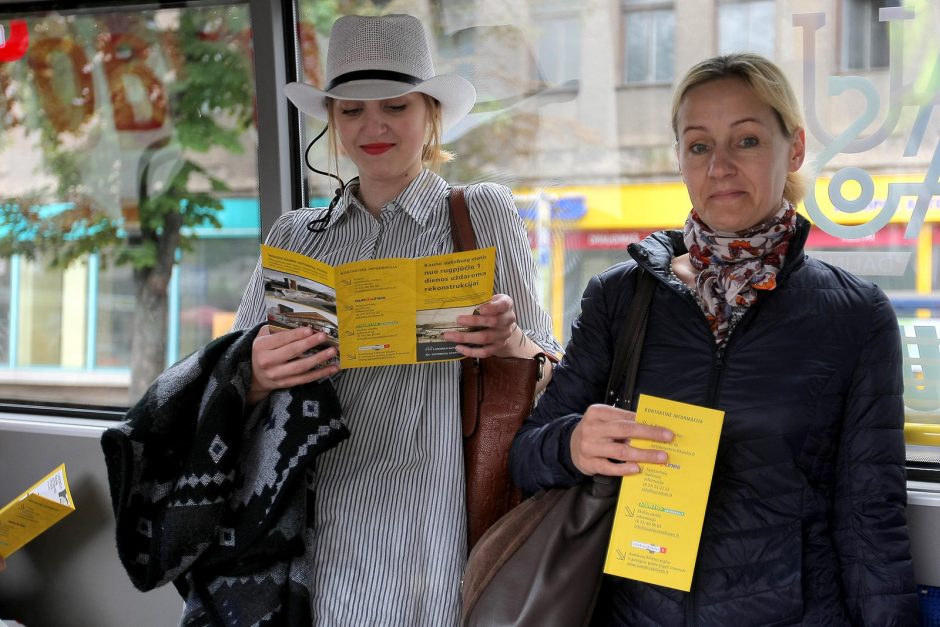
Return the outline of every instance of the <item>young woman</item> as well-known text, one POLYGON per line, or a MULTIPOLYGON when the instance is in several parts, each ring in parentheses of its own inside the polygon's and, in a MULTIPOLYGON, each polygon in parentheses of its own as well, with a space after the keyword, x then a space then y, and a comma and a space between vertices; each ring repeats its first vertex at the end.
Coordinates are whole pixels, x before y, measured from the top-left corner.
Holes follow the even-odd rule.
MULTIPOLYGON (((327 364, 337 353, 326 344, 327 336, 304 328, 271 334, 263 327, 253 345, 250 400, 257 403, 271 391, 332 377, 351 436, 348 441, 318 457, 315 482, 314 549, 311 564, 316 625, 442 625, 456 622, 459 580, 466 553, 458 362, 341 370, 341 365, 327 364), (323 347, 306 358, 305 351, 323 347)), ((302 253, 332 265, 366 259, 436 255, 453 251, 447 200, 449 184, 428 168, 444 160, 440 142, 443 131, 468 113, 475 97, 472 85, 456 75, 435 75, 421 23, 409 15, 376 17, 346 16, 335 22, 329 42, 326 90, 299 83, 288 85, 286 95, 303 112, 326 121, 359 173, 345 188, 332 211, 300 210, 286 214, 273 226, 266 243, 302 253)), ((525 231, 507 188, 492 184, 471 185, 465 192, 480 247, 497 247, 496 294, 475 316, 458 317, 458 322, 478 331, 444 333, 466 357, 493 355, 527 357, 558 349, 551 332, 550 320, 537 301, 534 268, 525 231)), ((264 319, 263 284, 257 271, 239 310, 236 327, 249 327, 264 319)))
POLYGON ((652 625, 849 625, 912 626, 920 621, 906 524, 901 356, 897 321, 888 299, 878 287, 806 255, 802 249, 811 225, 793 209, 804 193, 797 171, 804 161, 805 147, 800 108, 782 71, 758 55, 738 54, 705 60, 691 69, 677 87, 672 108, 679 166, 693 206, 683 230, 658 232, 629 248, 631 258, 590 280, 568 349, 552 384, 514 441, 511 462, 514 479, 524 490, 575 485, 593 475, 628 476, 640 471, 639 463, 666 463, 666 453, 651 450, 642 440, 669 441, 673 434, 657 426, 635 423, 633 412, 602 405, 614 344, 641 271, 657 277, 635 392, 724 410, 725 418, 690 593, 610 576, 604 582, 592 624, 627 626, 652 625))

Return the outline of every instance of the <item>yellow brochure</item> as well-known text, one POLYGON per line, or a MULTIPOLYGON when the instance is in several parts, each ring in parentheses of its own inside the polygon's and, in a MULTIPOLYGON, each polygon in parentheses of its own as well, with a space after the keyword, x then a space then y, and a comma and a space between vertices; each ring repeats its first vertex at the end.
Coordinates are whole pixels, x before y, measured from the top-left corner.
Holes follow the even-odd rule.
POLYGON ((676 434, 671 443, 651 442, 649 448, 666 451, 669 457, 666 464, 641 464, 642 473, 623 477, 604 569, 605 573, 686 591, 690 589, 724 415, 721 411, 641 394, 636 414, 636 422, 666 427, 676 434))
POLYGON ((261 246, 267 316, 271 329, 307 326, 327 333, 338 348, 342 368, 421 363, 461 359, 453 343, 442 340, 444 331, 468 329, 456 323, 456 316, 470 314, 493 297, 496 251, 492 248, 419 258, 391 258, 353 262, 333 267, 301 254, 268 246, 261 246))
POLYGON ((75 510, 67 480, 65 465, 63 463, 0 510, 0 556, 8 557, 50 527, 75 510))

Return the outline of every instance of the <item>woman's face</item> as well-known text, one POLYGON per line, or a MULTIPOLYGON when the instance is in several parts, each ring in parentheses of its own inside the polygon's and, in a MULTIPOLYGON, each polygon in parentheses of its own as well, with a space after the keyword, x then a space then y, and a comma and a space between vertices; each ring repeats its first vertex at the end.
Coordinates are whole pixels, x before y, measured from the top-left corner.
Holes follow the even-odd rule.
POLYGON ((743 81, 733 78, 724 78, 700 84, 687 91, 679 107, 677 117, 678 143, 677 150, 681 174, 694 207, 703 221, 713 230, 723 232, 739 232, 760 223, 775 213, 781 205, 787 174, 800 168, 805 155, 804 131, 798 128, 791 139, 785 136, 775 112, 743 81))
POLYGON ((428 108, 422 93, 412 93, 393 99, 367 101, 336 100, 332 104, 332 116, 338 136, 345 150, 357 167, 361 182, 406 183, 419 174, 423 166, 421 157, 428 124, 428 108))

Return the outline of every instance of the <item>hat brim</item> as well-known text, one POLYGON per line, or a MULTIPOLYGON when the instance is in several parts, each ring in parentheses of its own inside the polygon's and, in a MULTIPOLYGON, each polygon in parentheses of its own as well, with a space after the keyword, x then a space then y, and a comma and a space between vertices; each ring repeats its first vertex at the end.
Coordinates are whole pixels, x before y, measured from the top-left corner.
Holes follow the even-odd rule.
POLYGON ((292 82, 285 85, 284 92, 288 99, 301 111, 308 115, 326 121, 328 117, 326 98, 332 98, 340 100, 379 100, 399 97, 414 92, 424 93, 440 101, 442 110, 442 125, 445 130, 451 128, 467 115, 475 103, 476 91, 471 83, 458 75, 442 74, 431 78, 416 85, 396 81, 373 79, 351 81, 337 86, 328 91, 321 90, 302 82, 292 82))
POLYGON ((473 110, 453 127, 449 128, 443 139, 444 144, 455 141, 464 135, 482 125, 488 123, 498 117, 523 112, 532 112, 543 106, 571 101, 580 93, 580 80, 574 79, 554 87, 548 87, 519 98, 477 103, 482 106, 480 111, 473 110))

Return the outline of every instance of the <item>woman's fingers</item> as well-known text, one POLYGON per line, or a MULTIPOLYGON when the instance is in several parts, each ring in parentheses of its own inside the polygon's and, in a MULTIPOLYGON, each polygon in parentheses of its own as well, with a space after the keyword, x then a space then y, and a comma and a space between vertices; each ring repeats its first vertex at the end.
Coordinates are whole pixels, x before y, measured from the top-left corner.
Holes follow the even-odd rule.
POLYGON ((339 371, 339 366, 331 361, 337 356, 337 349, 329 343, 331 339, 327 334, 304 327, 271 333, 268 327, 262 327, 252 345, 252 382, 248 397, 250 404, 255 404, 268 395, 273 390, 287 388, 322 379, 331 376, 339 371))
POLYGON ((648 442, 670 442, 674 436, 670 430, 653 425, 635 423, 635 413, 604 405, 591 405, 571 434, 572 461, 582 473, 590 475, 601 474, 620 476, 636 473, 640 468, 637 463, 665 463, 668 458, 665 452, 651 449, 648 442))
POLYGON ((516 326, 516 319, 512 298, 504 294, 496 294, 491 300, 480 306, 474 314, 458 316, 457 323, 473 330, 467 331, 451 331, 444 334, 443 339, 457 344, 457 351, 467 357, 484 358, 495 354, 503 349, 512 336, 516 326))

